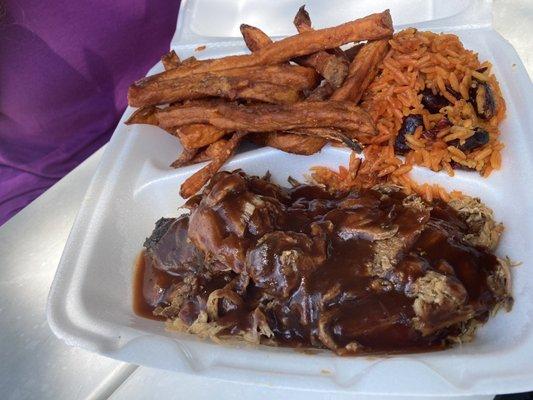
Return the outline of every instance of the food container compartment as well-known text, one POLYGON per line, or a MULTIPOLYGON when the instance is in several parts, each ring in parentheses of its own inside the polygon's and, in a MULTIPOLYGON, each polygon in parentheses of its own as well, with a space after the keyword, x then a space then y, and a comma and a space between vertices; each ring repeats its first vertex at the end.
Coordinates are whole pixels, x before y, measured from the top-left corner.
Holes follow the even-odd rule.
MULTIPOLYGON (((453 178, 416 167, 413 177, 480 197, 495 213, 496 220, 503 221, 506 229, 497 253, 523 263, 513 271, 515 305, 511 313, 500 312, 479 330, 475 341, 441 352, 381 357, 339 357, 327 351, 304 352, 287 348, 240 345, 219 345, 187 335, 167 332, 161 322, 137 317, 132 310, 132 289, 133 267, 144 240, 151 233, 156 219, 179 215, 182 201, 178 194, 180 183, 201 165, 172 170, 168 166, 180 151, 179 141, 157 128, 144 125, 126 126, 122 123, 133 111, 127 109, 107 148, 72 229, 51 290, 48 305, 48 319, 53 332, 68 344, 131 363, 236 381, 318 391, 336 391, 371 394, 420 395, 488 394, 531 390, 533 386, 533 359, 527 356, 533 353, 533 264, 533 246, 529 243, 533 233, 533 144, 528 133, 533 121, 528 105, 532 103, 532 85, 514 49, 491 28, 490 1, 438 1, 394 2, 390 9, 398 28, 409 26, 458 34, 465 46, 478 52, 481 59, 491 61, 507 104, 507 117, 501 127, 502 139, 506 146, 503 152, 503 168, 484 179, 474 173, 458 171, 453 178)), ((255 24, 276 37, 294 33, 291 23, 300 2, 289 0, 272 3, 255 0, 182 1, 177 32, 170 45, 182 56, 195 55, 201 59, 246 52, 238 33, 240 22, 255 24), (194 51, 200 44, 208 47, 202 51, 194 51)), ((268 169, 277 183, 284 183, 289 175, 301 180, 312 165, 337 166, 348 162, 349 152, 332 146, 313 156, 295 156, 272 149, 250 147, 232 159, 224 169, 243 168, 247 173, 263 175, 268 169)), ((334 2, 308 1, 307 7, 317 27, 328 26, 384 9, 388 2, 339 0, 334 2)), ((163 70, 158 63, 150 73, 163 70)))

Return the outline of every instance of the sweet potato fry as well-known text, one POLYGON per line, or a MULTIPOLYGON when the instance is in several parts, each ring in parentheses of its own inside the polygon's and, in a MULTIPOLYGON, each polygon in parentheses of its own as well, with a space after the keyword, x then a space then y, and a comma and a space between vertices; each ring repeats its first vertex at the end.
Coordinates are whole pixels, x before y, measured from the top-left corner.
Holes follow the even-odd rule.
POLYGON ((184 147, 193 148, 200 148, 211 144, 217 141, 229 132, 222 129, 206 124, 192 124, 176 128, 176 134, 184 147))
POLYGON ((223 165, 231 156, 234 152, 242 139, 248 133, 244 132, 235 132, 233 135, 220 149, 217 149, 217 154, 212 155, 212 160, 209 164, 198 171, 184 181, 180 189, 180 195, 184 198, 189 198, 201 189, 209 180, 223 165))
POLYGON ((334 27, 315 30, 307 32, 280 40, 260 50, 258 56, 261 61, 267 60, 270 64, 282 62, 300 56, 310 54, 322 50, 335 48, 347 43, 365 40, 374 40, 391 37, 393 32, 392 21, 389 10, 375 14, 334 27))
MULTIPOLYGON (((184 148, 197 149, 207 146, 215 142, 229 132, 207 124, 192 124, 180 127, 169 127, 165 129, 168 133, 178 137, 184 148)), ((158 107, 152 106, 146 106, 135 111, 125 123, 126 125, 137 124, 145 124, 158 126, 158 122, 155 113, 158 107)), ((200 102, 196 101, 190 103, 196 105, 211 104, 214 102, 200 102)), ((170 108, 179 106, 175 105, 170 108)), ((186 159, 181 165, 187 161, 186 159)), ((186 105, 179 105, 180 106, 188 106, 186 105)))
POLYGON ((190 149, 186 147, 184 147, 181 154, 179 156, 169 167, 176 168, 191 164, 189 163, 192 161, 199 151, 199 149, 190 149))
POLYGON ((167 53, 161 57, 161 60, 163 64, 165 70, 169 70, 178 67, 181 63, 181 62, 178 56, 174 50, 172 50, 167 53))
POLYGON ((307 135, 281 132, 270 132, 263 134, 254 134, 252 140, 259 145, 264 145, 276 148, 285 152, 303 155, 310 155, 320 151, 327 141, 319 137, 315 137, 307 135))
POLYGON ((378 41, 369 42, 361 48, 350 65, 350 71, 348 77, 342 86, 336 90, 331 97, 332 100, 348 100, 357 103, 360 101, 361 97, 368 86, 376 76, 378 64, 380 63, 388 52, 389 46, 387 39, 377 40, 378 41))
POLYGON ((138 107, 148 105, 164 104, 184 100, 214 96, 226 98, 231 100, 238 99, 258 100, 273 103, 280 103, 293 102, 299 100, 299 91, 306 89, 311 89, 316 86, 318 77, 314 69, 293 65, 275 65, 275 66, 243 68, 231 70, 200 74, 161 81, 154 81, 148 80, 143 83, 139 82, 131 86, 128 92, 129 105, 138 107))
POLYGON ((229 139, 222 138, 201 149, 200 148, 197 154, 189 164, 194 164, 209 161, 217 157, 221 152, 227 144, 229 139))
POLYGON ((332 128, 307 128, 303 129, 295 129, 286 132, 299 135, 305 135, 313 137, 318 137, 330 140, 331 141, 343 144, 352 150, 358 153, 362 151, 362 146, 357 142, 360 142, 360 137, 367 141, 368 134, 351 131, 343 132, 338 129, 332 128))
MULTIPOLYGON (((299 8, 297 13, 294 18, 293 23, 297 29, 299 33, 310 31, 313 31, 312 24, 309 14, 305 9, 305 4, 299 8)), ((332 54, 350 61, 347 57, 344 51, 338 47, 337 47, 326 50, 332 54)))
POLYGON ((390 37, 393 31, 390 14, 388 10, 381 13, 372 14, 363 18, 348 22, 337 26, 305 32, 297 35, 285 38, 266 46, 258 51, 251 54, 231 56, 220 58, 200 61, 169 70, 138 81, 134 85, 144 85, 153 81, 162 81, 194 74, 263 65, 272 65, 286 62, 294 58, 337 47, 347 43, 365 40, 375 40, 390 37))
POLYGON ((133 112, 133 113, 125 122, 126 125, 138 124, 159 125, 155 114, 158 109, 154 106, 146 106, 138 109, 133 112))
POLYGON ((253 26, 245 24, 241 24, 240 29, 242 35, 246 45, 250 51, 254 52, 272 43, 272 41, 269 36, 265 34, 262 30, 253 26))
POLYGON ((191 165, 208 161, 217 157, 223 150, 226 145, 227 145, 228 139, 221 138, 208 145, 202 148, 192 149, 184 148, 179 158, 171 164, 171 167, 176 168, 191 165))
MULTIPOLYGON (((192 124, 187 126, 163 128, 169 133, 178 138, 184 147, 191 148, 202 148, 216 142, 229 132, 215 127, 208 124, 192 124)), ((170 110, 177 107, 208 106, 223 104, 227 101, 216 98, 209 99, 191 100, 182 103, 171 105, 166 110, 170 110)), ((196 154, 195 161, 200 155, 201 154, 196 154)), ((151 121, 155 126, 159 123, 151 121)), ((152 110, 157 110, 157 107, 152 107, 152 110)), ((209 159, 209 157, 202 159, 202 161, 209 159)), ((195 162, 193 160, 190 164, 195 162)))
MULTIPOLYGON (((319 151, 327 142, 327 140, 316 137, 303 134, 296 134, 272 132, 264 135, 265 138, 263 144, 269 146, 291 153, 305 155, 310 155, 319 151)), ((321 85, 317 86, 307 97, 304 101, 324 101, 330 97, 334 90, 330 84, 324 80, 321 85)))
MULTIPOLYGON (((324 50, 302 57, 295 59, 298 64, 315 68, 319 74, 325 78, 335 89, 341 86, 348 73, 349 62, 343 52, 337 48, 338 52, 330 53, 324 50)), ((300 33, 313 31, 309 15, 303 5, 298 11, 294 19, 294 23, 297 29, 300 33)))
POLYGON ((293 24, 294 24, 299 33, 301 33, 313 30, 312 25, 312 24, 309 13, 305 10, 305 4, 298 9, 298 10, 293 20, 293 24))
POLYGON ((232 103, 201 106, 176 107, 156 111, 159 126, 165 128, 199 123, 208 124, 230 131, 269 132, 281 130, 306 130, 310 128, 325 128, 342 132, 347 136, 353 139, 361 135, 375 135, 375 128, 369 115, 363 110, 351 102, 329 101, 309 101, 282 105, 256 104, 243 106, 232 103))
POLYGON ((200 81, 195 81, 182 85, 164 90, 146 92, 140 96, 132 95, 130 102, 131 106, 141 106, 147 104, 162 104, 176 102, 188 99, 196 99, 213 96, 218 96, 232 100, 240 99, 261 101, 269 103, 290 103, 298 101, 300 98, 299 89, 288 88, 288 87, 267 82, 252 82, 245 78, 214 78, 210 77, 200 81))
MULTIPOLYGON (((208 161, 212 160, 211 159, 207 152, 207 150, 212 146, 210 145, 205 148, 201 149, 197 149, 199 150, 197 154, 195 156, 187 165, 191 165, 208 161)), ((211 145, 214 145, 220 142, 216 141, 211 145)))
POLYGON ((156 88, 158 89, 175 86, 181 83, 193 81, 201 81, 207 77, 245 78, 255 82, 268 82, 291 87, 304 89, 316 84, 317 74, 313 69, 294 65, 285 64, 283 65, 271 65, 247 67, 202 73, 192 75, 183 77, 171 78, 156 82, 150 82, 150 77, 137 82, 137 86, 143 88, 156 88))

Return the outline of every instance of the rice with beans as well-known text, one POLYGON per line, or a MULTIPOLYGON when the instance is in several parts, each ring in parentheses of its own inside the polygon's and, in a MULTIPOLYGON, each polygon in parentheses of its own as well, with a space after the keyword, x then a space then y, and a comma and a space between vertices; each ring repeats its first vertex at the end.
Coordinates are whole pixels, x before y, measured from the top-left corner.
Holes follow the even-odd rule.
POLYGON ((362 105, 373 117, 379 133, 371 142, 381 148, 382 158, 389 161, 379 173, 386 175, 391 174, 397 180, 415 164, 422 165, 434 171, 444 170, 451 176, 455 169, 476 170, 484 177, 501 166, 501 152, 503 145, 499 140, 498 124, 505 118, 505 104, 497 81, 491 71, 491 63, 479 61, 477 54, 464 48, 457 36, 449 34, 438 34, 408 29, 395 34, 390 41, 391 49, 379 67, 378 75, 363 96, 362 105), (394 155, 405 155, 405 161, 401 161, 394 155))

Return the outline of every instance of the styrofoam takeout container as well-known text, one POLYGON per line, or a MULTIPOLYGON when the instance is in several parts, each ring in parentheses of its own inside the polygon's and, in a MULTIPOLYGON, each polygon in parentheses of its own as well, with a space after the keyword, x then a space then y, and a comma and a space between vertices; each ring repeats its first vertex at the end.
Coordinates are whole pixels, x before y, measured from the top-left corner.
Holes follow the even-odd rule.
MULTIPOLYGON (((533 237, 533 140, 530 133, 532 126, 532 85, 514 49, 491 28, 491 3, 486 1, 397 1, 390 5, 388 1, 345 0, 322 2, 317 0, 306 3, 314 24, 318 27, 333 25, 390 7, 397 29, 407 26, 457 33, 466 47, 478 51, 481 59, 491 61, 507 102, 507 118, 501 127, 502 139, 506 146, 503 152, 503 168, 484 180, 474 173, 457 171, 455 178, 416 167, 414 177, 478 196, 495 211, 496 219, 502 221, 506 228, 498 253, 523 262, 513 273, 515 305, 511 313, 501 312, 480 329, 475 341, 443 352, 385 357, 339 357, 327 351, 308 354, 285 348, 216 345, 188 335, 165 332, 163 323, 137 317, 132 310, 132 270, 144 239, 150 234, 158 217, 178 215, 182 200, 178 194, 180 184, 200 165, 173 170, 168 167, 181 150, 178 141, 158 128, 142 125, 128 127, 121 122, 114 133, 92 182, 70 235, 50 293, 47 318, 54 333, 68 344, 132 363, 243 382, 299 388, 315 391, 344 391, 358 393, 417 395, 487 394, 533 390, 533 247, 530 242, 533 237)), ((177 29, 171 45, 182 56, 194 55, 205 58, 245 52, 238 28, 241 22, 257 25, 275 38, 294 33, 292 19, 302 0, 266 1, 256 0, 182 0, 177 29), (208 45, 204 52, 194 52, 199 45, 208 45)), ((286 154, 270 148, 254 149, 242 152, 228 163, 226 169, 241 168, 252 175, 270 171, 275 181, 284 183, 289 174, 300 179, 312 165, 336 166, 348 162, 348 151, 329 147, 318 154, 309 157, 286 154)), ((162 70, 157 64, 149 74, 162 70)), ((122 121, 132 112, 128 108, 122 121)))

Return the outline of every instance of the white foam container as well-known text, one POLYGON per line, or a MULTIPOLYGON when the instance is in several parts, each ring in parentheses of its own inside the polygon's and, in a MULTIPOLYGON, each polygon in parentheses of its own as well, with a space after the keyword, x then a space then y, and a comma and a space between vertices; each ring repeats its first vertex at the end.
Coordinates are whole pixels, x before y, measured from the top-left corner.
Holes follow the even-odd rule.
MULTIPOLYGON (((501 126, 502 139, 506 146, 503 152, 503 168, 484 180, 474 173, 458 171, 454 178, 416 167, 414 177, 478 196, 495 211, 496 219, 504 222, 506 229, 498 253, 523 262, 513 273, 515 305, 511 313, 501 312, 480 329, 475 341, 443 352, 385 357, 339 357, 325 350, 311 355, 284 348, 215 345, 189 335, 165 332, 163 323, 137 317, 132 310, 132 267, 144 240, 151 232, 158 217, 178 215, 181 202, 178 192, 181 182, 200 166, 187 167, 176 170, 167 167, 181 150, 178 141, 158 128, 142 125, 126 127, 123 122, 133 110, 127 109, 108 146, 83 203, 66 245, 50 294, 47 312, 50 325, 55 334, 68 344, 131 363, 236 381, 318 391, 400 395, 452 395, 485 394, 525 391, 533 389, 533 193, 533 142, 530 131, 532 127, 532 85, 520 60, 511 45, 491 28, 491 3, 487 1, 395 1, 342 0, 325 2, 309 0, 307 6, 316 27, 329 26, 390 7, 397 29, 407 26, 457 33, 466 47, 478 51, 481 59, 491 61, 507 102, 507 118, 501 126)), ((206 58, 246 52, 237 30, 241 22, 257 25, 275 38, 294 33, 291 21, 302 0, 265 1, 257 0, 182 0, 177 29, 171 45, 181 56, 190 56, 198 45, 207 45, 207 49, 195 55, 206 58)), ((288 174, 300 179, 312 165, 336 166, 347 162, 348 153, 342 149, 328 147, 318 154, 309 157, 291 155, 269 148, 244 150, 226 165, 225 169, 241 168, 251 174, 264 174, 268 169, 277 183, 284 183, 288 174)), ((163 69, 157 64, 149 74, 163 69)))

